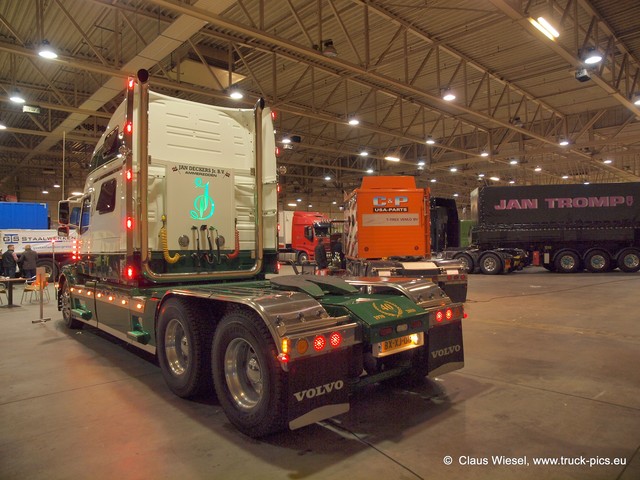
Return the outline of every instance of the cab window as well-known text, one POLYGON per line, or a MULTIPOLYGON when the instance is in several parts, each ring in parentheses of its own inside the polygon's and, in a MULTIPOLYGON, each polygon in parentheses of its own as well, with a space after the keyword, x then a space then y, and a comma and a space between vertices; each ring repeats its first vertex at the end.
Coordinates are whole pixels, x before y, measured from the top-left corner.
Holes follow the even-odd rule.
POLYGON ((96 206, 96 210, 99 214, 103 214, 111 212, 115 209, 117 183, 117 179, 111 179, 102 183, 96 206))
POLYGON ((81 210, 80 233, 83 234, 89 229, 90 221, 91 197, 90 196, 83 198, 81 210))

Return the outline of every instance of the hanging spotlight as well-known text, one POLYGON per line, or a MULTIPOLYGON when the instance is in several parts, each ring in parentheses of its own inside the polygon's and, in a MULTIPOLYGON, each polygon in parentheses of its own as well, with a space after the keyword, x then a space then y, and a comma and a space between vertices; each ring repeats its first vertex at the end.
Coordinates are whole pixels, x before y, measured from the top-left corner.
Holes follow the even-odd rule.
POLYGON ((359 153, 360 156, 368 156, 368 151, 364 150, 361 150, 359 153))
POLYGON ((559 145, 562 146, 566 146, 570 143, 568 139, 564 137, 560 137, 559 141, 559 145))
POLYGON ((18 90, 14 90, 10 95, 9 99, 13 102, 19 104, 23 104, 27 101, 25 99, 18 90))
POLYGON ((7 129, 6 125, 5 125, 2 123, 0 123, 0 130, 5 130, 7 129))
POLYGON ((448 101, 452 101, 456 99, 456 95, 454 93, 451 89, 446 89, 442 91, 442 96, 443 100, 448 101))
POLYGON ((489 156, 489 152, 485 150, 483 150, 480 154, 481 157, 487 157, 489 156))
POLYGON ((636 106, 640 106, 640 91, 633 96, 632 101, 636 106))
POLYGON ((57 53, 54 51, 49 42, 45 39, 42 43, 39 50, 38 54, 43 58, 48 59, 54 59, 58 57, 57 53))
POLYGON ((359 121, 355 116, 350 116, 348 119, 348 124, 352 126, 360 125, 358 124, 360 123, 359 121))
POLYGON ((339 54, 338 53, 331 39, 327 39, 329 40, 324 41, 323 55, 331 58, 335 57, 339 54))
POLYGON ((393 162, 400 162, 400 158, 399 154, 395 153, 389 153, 391 154, 387 154, 384 158, 385 160, 393 162))
POLYGON ((230 98, 235 100, 239 100, 243 98, 243 93, 236 87, 232 87, 229 92, 229 96, 230 98))
POLYGON ((592 65, 601 62, 603 57, 601 53, 594 47, 589 47, 583 56, 584 63, 588 65, 592 65))
POLYGON ((431 135, 428 135, 426 139, 426 144, 431 145, 435 144, 436 143, 434 139, 433 139, 431 135))

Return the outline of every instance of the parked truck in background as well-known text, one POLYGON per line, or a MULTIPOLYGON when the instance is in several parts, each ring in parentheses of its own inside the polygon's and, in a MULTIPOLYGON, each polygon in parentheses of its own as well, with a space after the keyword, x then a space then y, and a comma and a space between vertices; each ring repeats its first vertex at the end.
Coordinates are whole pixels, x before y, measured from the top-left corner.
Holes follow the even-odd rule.
POLYGON ((32 250, 38 253, 37 267, 44 267, 50 281, 55 280, 60 270, 61 266, 74 259, 75 245, 75 230, 70 235, 62 237, 58 235, 57 230, 45 229, 41 230, 25 229, 2 229, 0 232, 0 252, 6 251, 8 245, 14 245, 15 253, 20 254, 24 251, 25 245, 30 245, 32 250))
POLYGON ((472 231, 472 244, 481 252, 493 249, 522 249, 533 260, 553 272, 572 273, 586 269, 591 272, 605 272, 617 268, 624 272, 637 272, 640 268, 640 182, 624 183, 545 185, 499 187, 486 186, 473 191, 471 195, 471 212, 476 224, 472 231))
MULTIPOLYGON (((293 261, 301 264, 305 262, 314 260, 314 250, 318 243, 318 238, 322 238, 329 239, 331 222, 327 216, 319 212, 291 211, 281 211, 278 215, 279 222, 278 239, 279 259, 282 261, 293 261)), ((329 246, 328 240, 325 246, 329 246)))
MULTIPOLYGON (((459 301, 465 301, 467 290, 467 275, 460 261, 436 259, 431 256, 432 226, 438 231, 442 228, 447 228, 447 221, 431 223, 431 205, 429 189, 416 188, 415 177, 403 176, 363 177, 361 187, 354 190, 345 199, 344 249, 347 270, 354 275, 397 277, 418 277, 431 278, 451 297, 459 301)), ((445 210, 449 205, 441 205, 445 210)), ((441 234, 433 237, 440 238, 441 234)))
MULTIPOLYGON (((116 110, 94 152, 82 197, 78 233, 79 259, 63 268, 59 281, 58 307, 69 329, 91 325, 156 356, 167 385, 180 398, 214 392, 229 421, 248 436, 257 437, 286 428, 296 429, 349 410, 349 392, 354 388, 394 376, 437 375, 463 367, 462 320, 464 316, 463 303, 453 301, 434 283, 425 279, 336 278, 308 275, 266 276, 277 270, 277 177, 274 130, 270 112, 260 100, 254 108, 227 108, 172 98, 149 91, 145 70, 128 80, 126 100, 116 110)), ((73 208, 69 202, 60 202, 59 215, 63 234, 73 208)))

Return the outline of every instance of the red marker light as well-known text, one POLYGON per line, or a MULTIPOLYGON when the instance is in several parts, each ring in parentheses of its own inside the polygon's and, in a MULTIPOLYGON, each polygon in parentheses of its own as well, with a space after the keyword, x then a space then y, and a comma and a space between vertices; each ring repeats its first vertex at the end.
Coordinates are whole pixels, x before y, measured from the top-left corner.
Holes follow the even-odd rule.
POLYGON ((342 342, 342 338, 339 332, 332 332, 329 338, 329 342, 330 344, 333 348, 337 348, 341 343, 342 342))
POLYGON ((448 308, 449 309, 446 309, 445 315, 446 319, 450 321, 453 317, 453 313, 452 309, 448 308))
POLYGON ((279 157, 281 155, 281 151, 279 147, 276 146, 275 149, 275 153, 276 157, 279 157))
POLYGON ((277 112, 272 110, 270 114, 271 116, 271 118, 274 122, 277 118, 277 112))
POLYGON ((326 340, 323 335, 319 335, 314 339, 313 346, 316 351, 320 351, 324 349, 326 345, 326 340))
POLYGON ((126 222, 126 226, 128 230, 132 230, 133 228, 134 222, 132 217, 127 217, 126 222))
POLYGON ((126 126, 125 127, 125 132, 129 134, 133 133, 132 132, 132 122, 127 122, 126 126))
POLYGON ((444 318, 444 313, 441 311, 437 311, 435 317, 437 322, 442 322, 444 318))
POLYGON ((135 272, 133 267, 132 266, 128 266, 126 269, 126 275, 128 279, 133 279, 134 277, 135 272))
POLYGON ((135 85, 135 81, 133 77, 130 77, 129 76, 127 85, 129 90, 133 89, 135 85))
POLYGON ((126 172, 125 177, 126 175, 126 180, 130 181, 131 180, 133 175, 131 169, 127 169, 126 172))

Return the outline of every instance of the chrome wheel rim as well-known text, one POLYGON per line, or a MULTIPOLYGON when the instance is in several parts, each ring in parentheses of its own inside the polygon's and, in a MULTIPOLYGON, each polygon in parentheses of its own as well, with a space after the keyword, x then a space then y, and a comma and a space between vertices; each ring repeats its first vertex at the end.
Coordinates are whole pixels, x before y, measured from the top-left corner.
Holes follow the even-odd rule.
POLYGON ((597 270, 601 270, 604 269, 605 265, 605 260, 603 256, 601 255, 594 255, 591 259, 591 264, 593 268, 597 270))
POLYGON ((484 260, 484 266, 487 271, 491 272, 495 271, 497 267, 497 263, 494 257, 489 257, 485 259, 484 260))
POLYGON ((165 352, 169 367, 172 373, 176 376, 180 376, 184 375, 189 366, 190 358, 190 351, 188 338, 181 322, 176 319, 171 319, 168 324, 165 333, 165 352))
POLYGON ((62 290, 61 299, 61 307, 63 318, 68 323, 71 318, 71 301, 70 292, 67 284, 65 283, 62 290))
POLYGON ((629 268, 637 268, 640 263, 640 257, 634 254, 629 254, 624 257, 624 264, 629 268))
POLYGON ((570 269, 574 268, 576 263, 574 258, 571 256, 565 256, 561 258, 561 263, 564 269, 570 269))
POLYGON ((237 406, 243 410, 250 410, 256 407, 262 398, 263 392, 263 383, 262 366, 256 352, 250 343, 243 339, 237 338, 229 343, 225 352, 224 361, 224 370, 226 382, 232 397, 237 406))

